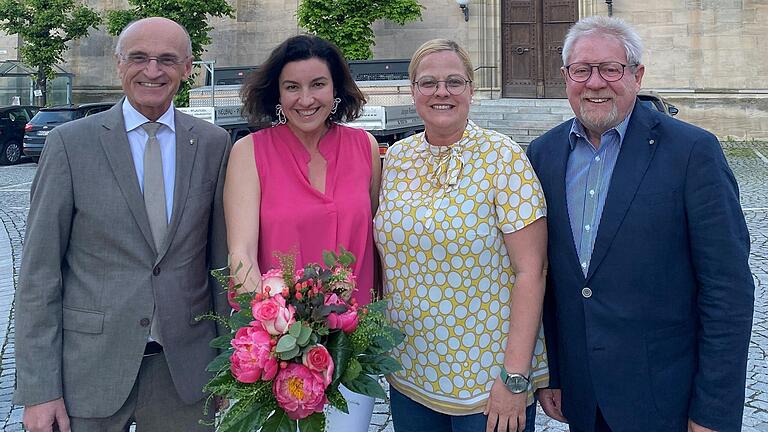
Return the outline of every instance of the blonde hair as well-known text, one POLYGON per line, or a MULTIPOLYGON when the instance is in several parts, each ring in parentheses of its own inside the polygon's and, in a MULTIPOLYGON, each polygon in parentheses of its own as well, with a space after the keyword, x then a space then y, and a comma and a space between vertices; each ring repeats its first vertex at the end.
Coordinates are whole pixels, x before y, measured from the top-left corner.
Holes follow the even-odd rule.
POLYGON ((474 82, 474 71, 472 63, 467 52, 454 41, 439 38, 430 40, 421 45, 414 53, 410 61, 408 72, 410 80, 413 81, 416 79, 416 74, 418 67, 423 59, 428 55, 436 52, 447 51, 455 52, 463 64, 469 80, 474 82))

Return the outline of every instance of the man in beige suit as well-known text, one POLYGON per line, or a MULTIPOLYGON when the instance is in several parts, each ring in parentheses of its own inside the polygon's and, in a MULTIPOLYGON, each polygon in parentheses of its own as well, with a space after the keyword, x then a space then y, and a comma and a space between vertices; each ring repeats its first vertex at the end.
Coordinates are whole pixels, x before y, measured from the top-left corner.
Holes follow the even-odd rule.
POLYGON ((49 134, 34 182, 16 302, 16 349, 17 387, 14 402, 25 406, 24 423, 29 431, 126 431, 134 421, 139 431, 192 431, 213 429, 197 422, 203 417, 203 386, 208 378, 204 367, 218 353, 207 344, 218 333, 213 321, 194 319, 210 311, 229 312, 222 290, 209 275, 209 268, 226 266, 226 247, 221 196, 230 142, 226 131, 175 110, 171 102, 181 82, 190 75, 192 58, 189 36, 181 26, 165 18, 147 18, 130 24, 120 35, 116 49, 117 67, 126 97, 109 111, 59 126, 49 134))

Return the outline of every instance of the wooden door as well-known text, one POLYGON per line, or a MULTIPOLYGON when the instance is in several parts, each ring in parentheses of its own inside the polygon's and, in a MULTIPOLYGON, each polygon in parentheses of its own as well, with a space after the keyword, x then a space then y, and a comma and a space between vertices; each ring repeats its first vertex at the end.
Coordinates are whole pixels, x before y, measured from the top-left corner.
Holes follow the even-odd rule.
POLYGON ((571 25, 577 21, 578 10, 576 2, 572 0, 543 0, 543 57, 544 91, 543 98, 566 98, 564 79, 560 71, 562 64, 562 47, 565 36, 571 25))
POLYGON ((578 0, 502 0, 502 97, 559 98, 565 97, 565 84, 560 72, 563 40, 568 29, 578 18, 578 0))
POLYGON ((539 36, 537 22, 541 20, 538 15, 539 10, 538 5, 539 0, 507 0, 502 2, 502 97, 537 97, 538 78, 540 74, 540 63, 538 59, 539 47, 539 36))

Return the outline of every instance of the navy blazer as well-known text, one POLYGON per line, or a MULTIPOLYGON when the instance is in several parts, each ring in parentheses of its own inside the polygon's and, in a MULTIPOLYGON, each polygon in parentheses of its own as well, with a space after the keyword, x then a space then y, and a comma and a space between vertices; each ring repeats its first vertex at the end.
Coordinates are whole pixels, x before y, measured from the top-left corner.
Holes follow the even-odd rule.
POLYGON ((552 388, 562 388, 562 408, 571 425, 592 431, 597 405, 614 432, 686 431, 688 417, 703 426, 722 431, 740 431, 744 399, 746 364, 754 301, 754 284, 748 264, 749 236, 738 198, 738 187, 717 139, 712 134, 636 103, 612 176, 587 275, 582 273, 574 244, 566 202, 565 172, 570 150, 568 138, 572 120, 563 123, 532 142, 527 153, 542 184, 548 208, 549 270, 544 315, 552 388), (592 289, 591 298, 581 295, 584 287, 592 289))

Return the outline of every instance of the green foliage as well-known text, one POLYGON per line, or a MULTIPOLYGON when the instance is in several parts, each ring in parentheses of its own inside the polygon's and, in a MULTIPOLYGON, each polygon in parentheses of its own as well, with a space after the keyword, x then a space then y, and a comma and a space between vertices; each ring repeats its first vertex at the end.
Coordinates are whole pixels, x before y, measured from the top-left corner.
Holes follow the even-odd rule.
POLYGON ((306 418, 298 420, 299 431, 302 432, 325 431, 325 417, 323 413, 314 413, 306 418))
POLYGON ((371 48, 375 43, 375 36, 371 26, 376 21, 380 19, 386 19, 401 25, 421 18, 421 12, 422 6, 415 0, 302 0, 298 7, 297 14, 299 24, 311 32, 336 44, 348 60, 360 60, 369 59, 373 56, 371 48))
POLYGON ((377 380, 365 374, 359 374, 355 379, 350 381, 346 380, 343 381, 344 385, 350 390, 357 393, 362 394, 381 399, 386 399, 386 393, 377 380))
MULTIPOLYGON (((113 35, 118 35, 127 24, 138 19, 155 16, 165 17, 173 20, 183 26, 190 35, 194 60, 200 60, 205 48, 211 41, 209 33, 213 28, 210 24, 210 17, 234 17, 234 10, 226 0, 128 0, 130 8, 126 10, 115 10, 107 12, 107 31, 113 35)), ((180 106, 188 106, 188 93, 194 81, 194 75, 187 80, 183 82, 175 99, 175 105, 180 106)))
POLYGON ((274 412, 270 418, 264 423, 261 432, 295 432, 297 428, 297 421, 289 419, 285 411, 279 410, 274 412))
POLYGON ((88 34, 90 28, 96 28, 102 21, 95 11, 74 0, 0 0, 0 29, 9 34, 17 34, 21 37, 22 43, 19 52, 23 62, 37 69, 36 79, 36 88, 43 92, 41 105, 47 104, 47 81, 55 76, 53 66, 57 63, 63 61, 63 54, 67 48, 67 42, 78 39, 88 34))
POLYGON ((326 393, 327 398, 330 405, 342 412, 348 415, 348 405, 346 400, 342 393, 339 391, 338 387, 333 388, 329 387, 326 393))

